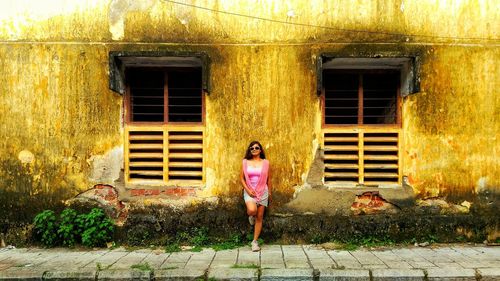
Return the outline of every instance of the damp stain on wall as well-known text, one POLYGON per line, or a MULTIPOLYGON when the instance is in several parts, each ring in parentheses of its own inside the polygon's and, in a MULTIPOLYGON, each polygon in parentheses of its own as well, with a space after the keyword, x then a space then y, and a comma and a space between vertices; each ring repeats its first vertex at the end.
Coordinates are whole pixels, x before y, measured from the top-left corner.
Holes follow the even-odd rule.
MULTIPOLYGON (((210 95, 206 95, 206 170, 205 195, 234 196, 241 194, 238 175, 245 148, 251 140, 258 139, 262 142, 271 162, 273 188, 285 201, 290 199, 296 187, 303 184, 314 160, 316 147, 321 137, 321 106, 316 91, 316 58, 322 51, 341 52, 349 45, 351 54, 365 56, 388 49, 402 53, 418 49, 422 53, 421 91, 403 100, 403 174, 408 177, 408 182, 421 197, 452 195, 467 197, 482 190, 499 191, 499 107, 499 48, 490 40, 498 37, 498 30, 494 28, 499 16, 491 11, 497 1, 414 2, 388 1, 364 3, 357 2, 261 1, 257 4, 253 2, 215 1, 208 4, 204 1, 191 1, 192 5, 245 15, 254 14, 275 22, 231 15, 163 1, 147 1, 137 6, 130 0, 111 1, 88 1, 71 4, 60 2, 61 8, 57 12, 38 4, 29 8, 16 3, 0 14, 0 69, 3 74, 0 78, 0 157, 7 163, 1 166, 0 174, 9 176, 13 180, 0 180, 2 190, 36 189, 37 184, 28 182, 20 186, 21 174, 43 181, 49 197, 64 193, 69 197, 96 184, 94 159, 101 159, 123 145, 122 96, 108 89, 110 51, 177 51, 206 51, 211 58, 210 95), (26 170, 18 156, 23 151, 28 151, 34 156, 35 170, 26 170), (305 23, 328 28, 309 27, 286 23, 305 23), (425 36, 403 36, 398 34, 420 34, 425 36), (454 37, 482 38, 486 39, 458 39, 454 37), (354 32, 346 30, 362 30, 368 32, 354 32)), ((111 164, 113 170, 118 165, 114 157, 111 164)))

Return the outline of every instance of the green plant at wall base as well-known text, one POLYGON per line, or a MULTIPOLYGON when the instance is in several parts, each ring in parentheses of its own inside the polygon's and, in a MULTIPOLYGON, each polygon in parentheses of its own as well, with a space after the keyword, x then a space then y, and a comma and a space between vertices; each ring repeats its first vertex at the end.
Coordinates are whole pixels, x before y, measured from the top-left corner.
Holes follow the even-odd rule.
POLYGON ((195 246, 201 247, 204 246, 208 245, 209 240, 208 235, 208 228, 204 227, 200 227, 202 228, 195 228, 193 232, 193 237, 192 237, 190 242, 195 246))
POLYGON ((74 246, 77 241, 78 237, 76 221, 78 215, 76 211, 69 208, 64 210, 60 215, 60 221, 59 226, 57 232, 59 238, 63 245, 71 247, 74 246))
POLYGON ((195 246, 189 250, 192 252, 200 252, 204 249, 200 246, 195 246))
POLYGON ((95 208, 87 214, 83 214, 78 216, 77 221, 79 228, 81 232, 81 239, 82 245, 90 247, 100 246, 104 246, 106 242, 111 241, 114 230, 114 224, 106 215, 101 209, 95 208))
POLYGON ((56 215, 55 215, 54 211, 50 210, 46 210, 35 216, 34 221, 34 226, 35 234, 42 243, 47 246, 54 246, 58 242, 57 237, 57 228, 58 228, 56 215))
POLYGON ((67 246, 73 246, 78 242, 86 246, 92 247, 99 246, 103 246, 110 241, 114 232, 114 224, 105 214, 102 209, 94 208, 87 214, 79 214, 74 210, 68 208, 63 211, 58 218, 53 210, 46 210, 35 216, 34 223, 35 237, 46 246, 53 246, 60 244, 67 246))
POLYGON ((212 247, 215 251, 226 250, 232 249, 243 246, 246 243, 244 243, 242 238, 241 235, 237 234, 233 234, 228 240, 220 242, 216 244, 213 244, 212 247))
POLYGON ((427 238, 427 241, 430 243, 436 243, 438 240, 437 236, 432 234, 429 234, 427 238))
POLYGON ((165 251, 166 253, 179 252, 181 251, 181 249, 178 243, 170 243, 172 244, 169 244, 165 247, 165 251))

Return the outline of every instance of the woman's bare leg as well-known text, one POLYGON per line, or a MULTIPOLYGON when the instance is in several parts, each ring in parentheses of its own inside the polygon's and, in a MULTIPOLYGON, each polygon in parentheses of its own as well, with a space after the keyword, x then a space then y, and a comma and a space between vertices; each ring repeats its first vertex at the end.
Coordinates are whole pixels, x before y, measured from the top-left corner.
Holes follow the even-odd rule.
POLYGON ((265 208, 265 206, 259 205, 257 208, 257 214, 255 223, 254 236, 254 241, 257 241, 260 235, 262 228, 263 219, 265 208))
POLYGON ((246 206, 247 210, 247 215, 250 216, 256 216, 257 214, 257 206, 255 202, 251 201, 245 201, 246 206))

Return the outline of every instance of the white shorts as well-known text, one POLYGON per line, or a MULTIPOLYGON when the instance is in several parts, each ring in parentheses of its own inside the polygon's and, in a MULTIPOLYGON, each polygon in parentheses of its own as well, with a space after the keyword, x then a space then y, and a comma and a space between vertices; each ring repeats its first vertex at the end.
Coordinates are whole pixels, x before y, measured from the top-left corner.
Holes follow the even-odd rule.
POLYGON ((256 203, 257 205, 261 205, 267 207, 268 205, 268 196, 269 198, 267 187, 264 193, 261 198, 261 200, 257 202, 256 199, 256 198, 250 196, 246 191, 247 190, 243 190, 244 192, 243 196, 245 202, 251 201, 256 203))

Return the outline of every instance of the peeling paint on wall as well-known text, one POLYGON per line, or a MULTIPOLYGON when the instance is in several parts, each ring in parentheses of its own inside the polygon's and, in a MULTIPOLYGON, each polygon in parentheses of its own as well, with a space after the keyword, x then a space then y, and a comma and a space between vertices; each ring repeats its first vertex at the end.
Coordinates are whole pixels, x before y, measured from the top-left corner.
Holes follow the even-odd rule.
POLYGON ((54 2, 64 6, 57 12, 45 0, 27 6, 25 1, 12 1, 6 10, 0 11, 0 112, 0 156, 2 160, 0 190, 21 190, 21 194, 45 194, 47 198, 57 193, 69 196, 87 189, 97 181, 110 182, 117 178, 121 164, 123 97, 108 89, 110 51, 205 51, 211 57, 210 73, 211 94, 206 96, 205 142, 207 146, 204 195, 240 196, 241 188, 238 177, 245 148, 251 140, 258 139, 264 144, 273 172, 272 185, 285 201, 292 197, 297 186, 305 184, 317 157, 318 146, 322 143, 321 128, 322 112, 316 90, 316 56, 323 52, 349 52, 352 56, 393 52, 422 52, 421 92, 403 99, 403 173, 414 190, 422 197, 449 195, 467 197, 485 190, 500 192, 499 148, 500 84, 500 50, 493 39, 499 38, 497 1, 376 1, 372 2, 318 1, 189 1, 185 3, 209 8, 293 23, 303 23, 329 27, 321 28, 286 24, 218 13, 158 0, 139 1, 115 0, 103 1, 54 2), (421 34, 425 36, 398 36, 391 33, 421 34), (454 37, 485 38, 481 40, 452 39, 454 37), (347 28, 371 32, 346 32, 347 28))
POLYGON ((88 161, 92 168, 91 167, 90 181, 95 183, 108 184, 112 184, 119 179, 121 171, 123 170, 124 161, 123 154, 123 147, 119 146, 115 147, 103 155, 92 155, 88 161))
POLYGON ((155 1, 153 0, 144 0, 140 1, 128 0, 111 0, 109 11, 109 30, 112 36, 112 40, 120 40, 124 38, 126 17, 128 12, 137 11, 147 11, 151 8, 155 1))

